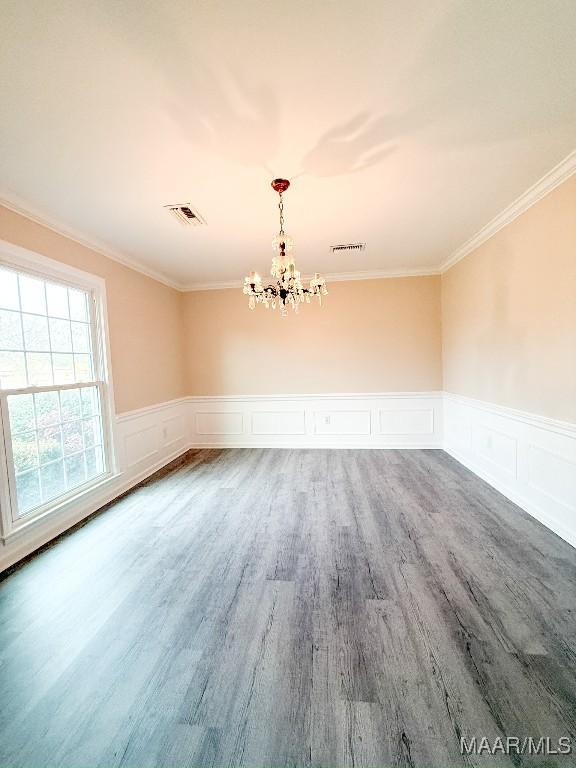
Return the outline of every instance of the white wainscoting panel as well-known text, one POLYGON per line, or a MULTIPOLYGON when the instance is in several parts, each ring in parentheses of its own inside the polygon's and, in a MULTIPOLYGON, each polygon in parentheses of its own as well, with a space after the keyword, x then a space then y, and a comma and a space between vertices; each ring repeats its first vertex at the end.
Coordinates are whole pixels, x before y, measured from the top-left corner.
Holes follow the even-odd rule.
POLYGON ((374 447, 442 448, 442 392, 422 393, 346 394, 234 397, 192 397, 188 399, 190 412, 190 444, 194 447, 317 447, 321 448, 374 447))
POLYGON ((446 393, 444 397, 444 449, 454 457, 571 544, 576 547, 576 425, 545 418, 484 402, 446 393))
POLYGON ((251 414, 251 435, 304 435, 306 432, 306 414, 304 410, 298 410, 288 411, 253 411, 251 414))
POLYGON ((158 425, 151 425, 140 429, 136 432, 124 435, 124 452, 128 462, 126 466, 127 469, 131 468, 149 460, 157 455, 160 442, 159 437, 160 433, 158 425))
POLYGON ((380 409, 379 414, 379 430, 380 434, 400 435, 421 435, 434 433, 434 408, 429 408, 422 410, 415 408, 408 408, 404 407, 393 409, 380 409))
POLYGON ((195 412, 195 432, 200 435, 241 435, 243 432, 243 416, 242 412, 209 411, 205 412, 195 412))
POLYGON ((371 414, 370 410, 316 410, 314 413, 314 431, 316 435, 333 435, 337 436, 348 435, 371 435, 371 414))

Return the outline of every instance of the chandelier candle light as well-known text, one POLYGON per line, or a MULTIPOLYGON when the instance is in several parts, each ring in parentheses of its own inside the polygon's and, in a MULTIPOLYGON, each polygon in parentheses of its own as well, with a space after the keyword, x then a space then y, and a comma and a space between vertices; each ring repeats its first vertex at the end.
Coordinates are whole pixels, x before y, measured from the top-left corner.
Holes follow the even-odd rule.
POLYGON ((316 296, 321 304, 323 295, 327 294, 325 281, 318 272, 310 281, 309 288, 303 287, 300 273, 296 268, 294 258, 287 255, 293 248, 292 238, 284 232, 283 201, 283 193, 288 189, 290 182, 285 179, 275 179, 271 184, 272 188, 279 194, 279 215, 280 229, 278 234, 272 241, 273 249, 278 252, 272 259, 271 275, 276 281, 264 287, 261 278, 256 272, 251 272, 244 280, 243 293, 249 296, 249 308, 254 309, 257 303, 262 303, 266 308, 279 306, 282 316, 286 316, 289 304, 297 314, 300 302, 310 303, 310 296, 316 296))

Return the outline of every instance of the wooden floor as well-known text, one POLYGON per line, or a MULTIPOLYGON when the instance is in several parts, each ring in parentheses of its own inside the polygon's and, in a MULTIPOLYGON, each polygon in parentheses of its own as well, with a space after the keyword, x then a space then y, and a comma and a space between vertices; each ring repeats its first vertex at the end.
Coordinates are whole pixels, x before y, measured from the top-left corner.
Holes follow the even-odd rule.
MULTIPOLYGON (((441 451, 198 450, 181 466, 145 485, 0 581, 0 766, 198 767, 203 766, 412 766, 515 765, 511 758, 460 756, 460 736, 576 737, 576 551, 441 451)), ((521 765, 574 766, 576 756, 521 761, 521 765)))

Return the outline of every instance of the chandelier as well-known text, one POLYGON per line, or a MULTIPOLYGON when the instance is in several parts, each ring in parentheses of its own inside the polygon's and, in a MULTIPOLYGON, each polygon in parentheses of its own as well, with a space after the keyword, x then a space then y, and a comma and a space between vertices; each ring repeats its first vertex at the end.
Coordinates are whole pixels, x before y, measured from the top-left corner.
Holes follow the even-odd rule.
POLYGON ((297 314, 300 303, 310 303, 310 298, 314 296, 322 303, 322 296, 327 294, 325 281, 317 272, 311 280, 308 287, 303 286, 300 273, 296 268, 294 257, 286 255, 293 249, 293 239, 284 232, 283 199, 283 193, 290 187, 290 182, 285 179, 275 179, 271 184, 272 188, 279 194, 279 219, 280 227, 278 235, 272 241, 273 248, 278 254, 272 258, 271 274, 276 282, 263 286, 261 277, 255 272, 251 272, 244 280, 243 293, 249 296, 249 308, 254 309, 257 303, 262 303, 267 309, 271 306, 274 310, 278 305, 282 316, 287 315, 289 305, 297 314))

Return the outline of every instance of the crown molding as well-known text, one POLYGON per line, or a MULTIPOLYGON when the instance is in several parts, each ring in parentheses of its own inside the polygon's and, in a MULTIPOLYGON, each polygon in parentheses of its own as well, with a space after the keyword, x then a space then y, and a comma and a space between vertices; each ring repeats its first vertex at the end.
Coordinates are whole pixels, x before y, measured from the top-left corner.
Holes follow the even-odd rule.
POLYGON ((28 219, 91 250, 141 274, 176 290, 182 290, 182 286, 171 280, 166 276, 154 270, 144 267, 138 262, 97 240, 86 236, 46 215, 25 205, 15 198, 1 194, 0 199, 0 205, 28 219))
POLYGON ((239 278, 238 279, 227 281, 220 281, 200 283, 195 283, 185 284, 179 289, 185 292, 205 291, 227 289, 241 289, 243 285, 243 280, 239 278))
MULTIPOLYGON (((576 149, 541 178, 474 235, 457 249, 444 261, 434 268, 427 267, 408 269, 375 270, 331 273, 323 275, 327 281, 332 282, 427 276, 439 275, 445 272, 476 249, 504 227, 509 224, 558 186, 576 173, 576 149)), ((178 291, 187 292, 229 289, 237 289, 242 287, 242 279, 207 282, 179 283, 161 273, 143 266, 135 260, 95 239, 89 238, 42 213, 37 212, 13 197, 0 194, 0 205, 37 223, 141 274, 178 291)), ((303 280, 310 280, 312 275, 303 276, 303 280)))
MULTIPOLYGON (((425 268, 417 268, 410 270, 387 270, 361 271, 334 273, 328 273, 322 275, 327 282, 353 281, 379 279, 429 276, 440 275, 439 269, 425 268)), ((185 292, 192 292, 213 290, 232 289, 242 288, 243 282, 242 280, 237 279, 232 281, 224 281, 201 283, 192 283, 180 288, 185 292)), ((308 275, 303 275, 301 279, 306 282, 313 278, 313 274, 308 275)))
MULTIPOLYGON (((395 278, 433 276, 441 274, 437 268, 426 268, 422 268, 361 271, 330 273, 323 275, 326 280, 332 282, 395 278)), ((305 279, 311 279, 314 275, 310 275, 305 279)))
POLYGON ((523 193, 500 213, 474 235, 451 254, 438 268, 442 274, 472 252, 503 228, 517 218, 554 189, 576 173, 576 149, 563 160, 523 193))

